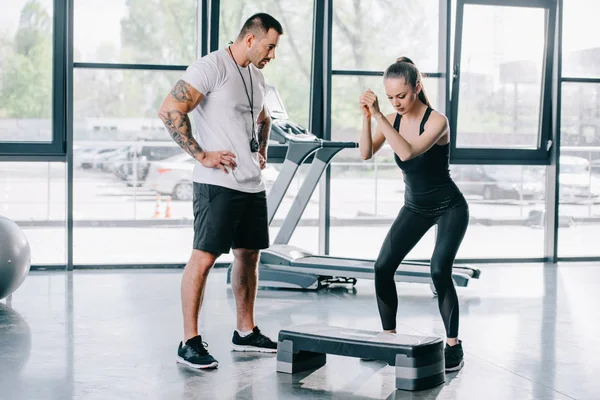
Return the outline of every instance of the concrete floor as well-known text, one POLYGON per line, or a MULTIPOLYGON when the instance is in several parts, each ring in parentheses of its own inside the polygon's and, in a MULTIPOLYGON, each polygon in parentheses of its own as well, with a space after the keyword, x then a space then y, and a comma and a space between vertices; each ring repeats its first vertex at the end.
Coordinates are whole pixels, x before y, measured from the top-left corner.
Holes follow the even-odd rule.
MULTIPOLYGON (((460 372, 448 375, 444 385, 422 392, 407 392, 394 390, 394 369, 381 362, 367 362, 352 358, 329 356, 327 364, 319 370, 290 375, 275 372, 275 355, 258 355, 229 352, 229 345, 235 319, 235 305, 231 290, 225 283, 225 270, 211 271, 201 319, 201 330, 211 352, 220 362, 219 369, 211 371, 195 371, 175 364, 176 347, 182 335, 179 293, 180 270, 79 271, 72 273, 31 273, 19 290, 7 301, 0 302, 0 399, 263 399, 547 399, 600 399, 600 313, 597 308, 600 303, 600 265, 590 264, 532 265, 483 265, 481 279, 459 290, 461 319, 460 334, 465 350, 465 367, 460 372)), ((363 280, 353 289, 337 288, 318 292, 260 291, 256 307, 258 326, 275 340, 279 329, 301 323, 319 323, 373 330, 380 329, 372 281, 363 280)), ((398 330, 404 333, 443 336, 444 332, 437 305, 426 284, 398 284, 400 302, 398 330)))

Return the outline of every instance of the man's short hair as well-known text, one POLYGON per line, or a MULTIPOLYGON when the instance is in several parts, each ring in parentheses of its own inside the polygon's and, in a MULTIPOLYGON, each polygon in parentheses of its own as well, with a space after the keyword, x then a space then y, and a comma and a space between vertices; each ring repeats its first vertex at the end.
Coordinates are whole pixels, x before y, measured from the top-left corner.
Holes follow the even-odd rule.
POLYGON ((271 29, 275 29, 278 34, 281 35, 283 34, 283 30, 281 25, 275 18, 268 14, 264 13, 257 13, 248 18, 241 29, 238 37, 242 38, 248 34, 251 33, 258 37, 261 34, 265 34, 271 29))

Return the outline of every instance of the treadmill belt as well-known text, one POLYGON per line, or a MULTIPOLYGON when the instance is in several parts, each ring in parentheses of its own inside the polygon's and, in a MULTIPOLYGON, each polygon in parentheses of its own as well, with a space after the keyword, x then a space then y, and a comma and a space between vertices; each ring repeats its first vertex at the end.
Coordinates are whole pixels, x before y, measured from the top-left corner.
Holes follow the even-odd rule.
MULTIPOLYGON (((345 271, 364 271, 365 269, 374 270, 374 262, 370 261, 332 257, 314 256, 307 256, 292 260, 289 265, 301 267, 300 266, 309 268, 342 269, 345 271)), ((406 272, 418 274, 430 274, 430 268, 428 263, 419 264, 401 263, 399 270, 406 272)), ((453 269, 453 273, 459 273, 473 277, 473 270, 463 268, 453 269)))

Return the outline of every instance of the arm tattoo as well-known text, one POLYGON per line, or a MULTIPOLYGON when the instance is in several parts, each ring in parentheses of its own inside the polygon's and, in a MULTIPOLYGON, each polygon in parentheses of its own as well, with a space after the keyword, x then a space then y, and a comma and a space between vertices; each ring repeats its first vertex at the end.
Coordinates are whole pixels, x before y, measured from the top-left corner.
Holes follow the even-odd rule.
POLYGON ((195 139, 192 134, 191 122, 187 114, 183 113, 178 110, 161 112, 159 116, 174 140, 182 149, 195 158, 203 151, 195 139))
POLYGON ((258 126, 258 133, 257 133, 259 141, 259 151, 266 155, 267 143, 270 135, 271 125, 271 118, 265 118, 258 126))
POLYGON ((192 97, 190 92, 188 88, 189 84, 182 80, 179 80, 175 85, 172 90, 171 93, 174 98, 179 102, 192 101, 192 97))

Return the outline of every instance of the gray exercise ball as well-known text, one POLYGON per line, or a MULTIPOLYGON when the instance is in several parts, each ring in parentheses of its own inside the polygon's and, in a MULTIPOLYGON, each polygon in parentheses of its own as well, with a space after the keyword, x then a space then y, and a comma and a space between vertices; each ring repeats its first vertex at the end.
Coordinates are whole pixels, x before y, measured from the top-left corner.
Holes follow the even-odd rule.
POLYGON ((30 268, 30 247, 27 239, 24 233, 18 225, 10 219, 0 216, 0 299, 7 297, 18 289, 28 275, 30 268))

